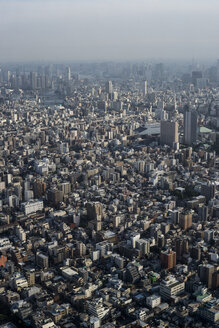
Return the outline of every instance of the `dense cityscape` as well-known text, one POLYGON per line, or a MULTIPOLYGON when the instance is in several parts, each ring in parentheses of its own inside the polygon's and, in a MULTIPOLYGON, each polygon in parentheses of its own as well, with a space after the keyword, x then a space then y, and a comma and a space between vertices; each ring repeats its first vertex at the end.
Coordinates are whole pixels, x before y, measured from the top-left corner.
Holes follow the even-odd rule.
POLYGON ((219 236, 219 61, 213 65, 193 63, 118 63, 114 62, 71 64, 1 64, 0 69, 0 299, 1 304, 0 327, 70 328, 159 327, 219 327, 219 260, 218 256, 219 236))

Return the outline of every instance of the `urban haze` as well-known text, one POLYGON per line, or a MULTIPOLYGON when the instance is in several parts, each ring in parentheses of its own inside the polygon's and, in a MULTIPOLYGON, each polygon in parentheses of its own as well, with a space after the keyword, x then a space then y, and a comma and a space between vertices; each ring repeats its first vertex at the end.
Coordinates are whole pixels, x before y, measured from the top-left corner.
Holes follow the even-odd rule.
POLYGON ((104 0, 60 0, 0 0, 0 41, 1 47, 0 60, 7 61, 21 61, 44 60, 54 61, 109 60, 139 60, 153 58, 185 59, 198 58, 203 60, 216 58, 219 50, 219 43, 218 39, 219 23, 218 17, 219 11, 219 2, 215 0, 185 0, 181 1, 169 0, 104 0))

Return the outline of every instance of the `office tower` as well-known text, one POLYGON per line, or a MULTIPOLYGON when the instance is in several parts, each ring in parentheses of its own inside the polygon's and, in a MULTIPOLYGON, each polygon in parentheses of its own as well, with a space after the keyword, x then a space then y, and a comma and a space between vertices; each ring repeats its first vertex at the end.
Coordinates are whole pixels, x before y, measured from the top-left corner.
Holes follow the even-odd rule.
POLYGON ((117 101, 118 99, 118 92, 116 91, 114 91, 112 95, 112 99, 113 101, 117 101))
POLYGON ((144 173, 145 171, 145 161, 137 161, 136 163, 136 167, 139 172, 144 173))
POLYGON ((136 248, 140 250, 141 254, 142 255, 149 254, 150 252, 150 242, 148 240, 142 239, 138 239, 140 240, 136 240, 136 248))
POLYGON ((178 143, 178 123, 173 121, 161 121, 160 141, 160 143, 163 145, 168 145, 172 147, 174 143, 178 143))
POLYGON ((184 109, 184 143, 187 145, 191 145, 196 142, 197 136, 197 112, 195 111, 190 110, 188 106, 187 105, 184 109))
POLYGON ((80 276, 81 277, 82 277, 84 283, 85 281, 85 284, 88 280, 89 274, 88 276, 88 271, 86 269, 80 268, 79 267, 78 272, 80 276))
POLYGON ((5 75, 4 79, 8 82, 10 81, 11 76, 11 72, 7 70, 5 71, 5 75))
POLYGON ((177 238, 175 242, 176 258, 178 260, 180 260, 183 255, 184 254, 188 252, 188 241, 187 239, 177 238))
POLYGON ((215 196, 216 189, 216 185, 212 182, 213 183, 209 182, 205 184, 202 184, 201 187, 201 195, 205 196, 207 201, 209 201, 209 200, 214 198, 215 196))
POLYGON ((38 179, 34 181, 33 186, 34 198, 38 199, 39 198, 40 198, 45 194, 46 190, 46 183, 40 179, 38 179))
POLYGON ((103 213, 102 204, 98 202, 94 202, 92 203, 88 203, 86 204, 87 214, 88 220, 90 220, 88 226, 92 229, 96 231, 101 231, 102 227, 102 223, 103 213))
POLYGON ((165 235, 169 232, 170 228, 170 225, 166 223, 162 223, 161 226, 161 230, 164 235, 165 235))
POLYGON ((88 203, 86 204, 87 214, 89 219, 94 220, 101 221, 102 219, 103 214, 102 209, 102 204, 98 202, 93 202, 95 203, 88 203))
POLYGON ((34 286, 35 284, 35 270, 33 269, 29 270, 26 272, 26 278, 28 282, 28 286, 31 287, 29 286, 34 286))
POLYGON ((66 77, 67 81, 70 81, 71 79, 71 70, 69 66, 66 68, 66 77))
POLYGON ((163 268, 168 269, 168 270, 174 268, 176 265, 176 252, 175 252, 170 249, 170 250, 165 251, 161 252, 161 257, 160 255, 161 260, 161 264, 163 268))
POLYGON ((210 241, 214 240, 215 231, 213 230, 205 230, 204 233, 204 241, 207 243, 212 242, 210 241))
POLYGON ((171 218, 172 218, 174 224, 179 224, 179 214, 180 214, 178 210, 173 210, 171 214, 171 218))
POLYGON ((37 87, 37 80, 36 73, 35 72, 31 72, 30 75, 30 85, 31 89, 35 90, 37 87))
POLYGON ((37 89, 42 89, 41 78, 39 75, 36 80, 38 81, 36 81, 37 83, 37 89))
POLYGON ((47 255, 43 254, 44 253, 37 252, 36 257, 36 264, 43 269, 45 269, 49 267, 49 264, 48 263, 49 259, 47 255))
POLYGON ((160 119, 163 121, 169 120, 168 119, 168 114, 165 110, 161 109, 160 115, 160 119))
POLYGON ((202 264, 204 265, 199 265, 198 270, 199 276, 201 281, 205 283, 209 289, 210 288, 212 287, 212 277, 215 270, 214 266, 209 264, 202 264))
POLYGON ((126 276, 126 280, 129 282, 133 283, 137 282, 140 278, 140 276, 137 268, 135 268, 137 267, 133 265, 129 265, 128 267, 127 265, 126 276))
POLYGON ((45 75, 43 75, 39 78, 41 78, 41 87, 42 89, 46 89, 46 79, 45 75))
POLYGON ((156 64, 153 72, 153 76, 155 80, 163 80, 164 76, 164 64, 162 63, 158 63, 160 64, 156 64))
POLYGON ((51 205, 55 206, 59 204, 59 203, 63 201, 63 192, 59 190, 55 189, 51 189, 49 190, 48 191, 48 196, 47 194, 48 201, 51 205))
POLYGON ((192 82, 196 87, 197 85, 197 80, 202 78, 202 76, 203 76, 201 71, 193 71, 192 74, 192 82))
POLYGON ((179 220, 179 224, 182 229, 185 230, 189 229, 192 225, 192 213, 180 213, 179 220))
POLYGON ((142 87, 143 91, 143 95, 144 97, 147 96, 147 81, 143 81, 143 86, 142 87))
POLYGON ((183 154, 185 154, 185 158, 187 159, 191 159, 192 155, 192 147, 189 147, 185 149, 185 153, 183 154))
POLYGON ((52 78, 53 72, 53 64, 49 64, 49 65, 45 67, 45 74, 48 75, 49 78, 52 78))
POLYGON ((115 230, 119 225, 121 220, 119 216, 115 216, 113 219, 113 226, 115 230))
POLYGON ((108 94, 112 94, 113 92, 113 88, 112 81, 108 81, 106 84, 106 91, 108 94))
POLYGON ((197 246, 195 246, 191 248, 191 250, 190 254, 193 259, 200 261, 201 257, 201 248, 197 246))
POLYGON ((159 248, 163 248, 165 245, 165 236, 162 234, 163 235, 159 235, 158 238, 158 246, 159 248))
POLYGON ((77 254, 81 257, 85 255, 86 255, 86 245, 82 242, 77 242, 76 246, 77 254))
POLYGON ((219 270, 218 270, 214 272, 212 276, 212 287, 213 289, 217 289, 219 286, 219 270))
POLYGON ((44 144, 46 140, 46 136, 45 131, 41 131, 39 134, 39 139, 40 137, 41 144, 44 144))
POLYGON ((66 153, 70 152, 69 151, 69 147, 68 143, 60 143, 59 146, 59 151, 61 154, 66 153))
POLYGON ((71 186, 70 182, 64 182, 60 184, 60 189, 63 193, 63 195, 68 195, 71 191, 71 186))

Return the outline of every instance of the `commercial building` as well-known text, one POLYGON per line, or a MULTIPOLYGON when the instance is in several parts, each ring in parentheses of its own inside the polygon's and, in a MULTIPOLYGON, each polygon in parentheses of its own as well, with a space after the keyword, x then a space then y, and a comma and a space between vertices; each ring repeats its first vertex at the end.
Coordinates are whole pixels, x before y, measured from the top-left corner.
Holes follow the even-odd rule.
POLYGON ((21 204, 22 210, 24 211, 25 215, 31 214, 32 213, 36 213, 38 211, 42 211, 44 207, 43 201, 33 201, 35 200, 24 203, 21 204))
POLYGON ((197 138, 197 115, 196 111, 192 110, 191 111, 187 105, 184 109, 184 143, 187 145, 191 145, 196 142, 197 138))
POLYGON ((162 267, 169 270, 170 269, 174 268, 176 265, 176 252, 175 252, 171 250, 166 250, 168 251, 162 251, 161 253, 160 260, 161 258, 161 263, 162 267))
POLYGON ((161 145, 170 145, 168 146, 173 147, 174 144, 178 143, 179 139, 178 138, 178 123, 174 121, 161 121, 160 140, 161 145))
POLYGON ((167 280, 163 280, 160 285, 160 293, 161 297, 165 300, 170 300, 170 299, 183 293, 185 289, 185 284, 184 282, 180 282, 173 276, 169 276, 165 279, 167 280))

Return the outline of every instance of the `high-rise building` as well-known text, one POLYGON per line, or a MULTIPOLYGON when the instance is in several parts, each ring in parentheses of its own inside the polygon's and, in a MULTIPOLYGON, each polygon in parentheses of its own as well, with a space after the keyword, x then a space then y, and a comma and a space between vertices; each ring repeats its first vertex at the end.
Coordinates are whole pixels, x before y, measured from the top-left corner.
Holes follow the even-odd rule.
POLYGON ((46 190, 46 183, 40 179, 36 179, 33 184, 34 199, 35 198, 37 199, 40 198, 45 194, 46 190))
POLYGON ((44 269, 48 268, 49 267, 48 263, 48 259, 49 259, 47 255, 43 254, 44 253, 37 252, 36 257, 36 264, 40 267, 44 269))
POLYGON ((69 146, 67 142, 65 143, 63 143, 63 142, 59 144, 59 151, 61 154, 66 153, 70 152, 69 151, 69 146))
POLYGON ((60 190, 54 189, 50 189, 49 191, 48 189, 48 193, 47 195, 48 201, 51 205, 55 206, 59 204, 59 203, 63 201, 63 192, 60 190))
POLYGON ((165 237, 162 233, 162 235, 159 235, 158 238, 158 246, 159 248, 163 248, 165 244, 165 237))
POLYGON ((66 68, 66 77, 67 81, 70 81, 71 79, 71 70, 69 66, 66 68))
POLYGON ((35 90, 37 87, 37 80, 36 73, 34 72, 30 72, 30 85, 31 89, 35 90))
POLYGON ((33 269, 29 270, 26 272, 26 278, 28 282, 28 286, 34 286, 35 284, 35 270, 33 269))
POLYGON ((142 255, 149 254, 150 252, 150 242, 148 240, 144 239, 140 239, 136 241, 136 248, 140 250, 141 254, 142 255))
POLYGON ((172 147, 174 143, 178 143, 178 123, 173 121, 161 121, 160 141, 160 143, 163 145, 168 145, 172 147))
POLYGON ((180 213, 179 220, 179 224, 182 229, 185 230, 189 229, 192 225, 192 213, 180 213))
POLYGON ((102 219, 103 213, 102 208, 102 204, 98 202, 94 202, 92 203, 88 203, 86 204, 87 214, 89 219, 94 220, 101 221, 102 219))
POLYGON ((164 266, 164 268, 169 270, 170 269, 174 268, 176 265, 176 252, 175 252, 171 250, 166 250, 168 251, 162 251, 161 254, 161 264, 163 268, 164 266))
POLYGON ((84 256, 85 254, 86 256, 86 245, 82 242, 77 242, 76 247, 77 252, 80 257, 84 256))
POLYGON ((188 252, 188 240, 184 238, 177 238, 175 242, 176 257, 178 261, 179 260, 180 260, 183 255, 184 254, 188 252))
POLYGON ((214 266, 210 264, 205 264, 203 265, 199 265, 198 269, 200 280, 205 283, 206 283, 207 287, 210 288, 212 287, 212 277, 215 270, 214 266))
POLYGON ((130 266, 127 266, 126 275, 126 280, 129 282, 134 283, 138 281, 140 277, 138 270, 136 267, 137 266, 132 265, 128 265, 130 266))
POLYGON ((201 257, 201 248, 197 246, 195 246, 191 248, 190 254, 193 259, 200 261, 201 257))
POLYGON ((215 183, 214 182, 210 183, 212 182, 208 182, 206 183, 201 185, 201 195, 205 196, 207 201, 208 201, 213 198, 215 197, 216 187, 215 183))
POLYGON ((192 74, 192 81, 195 86, 197 86, 197 80, 202 78, 203 76, 202 72, 200 71, 193 71, 192 74))
POLYGON ((187 145, 191 145, 196 142, 197 136, 197 112, 193 110, 190 110, 188 106, 187 105, 184 109, 184 143, 187 145))
POLYGON ((143 96, 146 97, 147 95, 147 81, 143 81, 142 92, 143 90, 143 96))
POLYGON ((66 195, 70 193, 71 191, 71 186, 70 182, 64 182, 60 184, 60 189, 63 193, 63 195, 66 195))
POLYGON ((219 286, 219 270, 215 271, 212 275, 212 287, 213 289, 217 289, 219 286))
POLYGON ((198 307, 197 314, 206 321, 209 322, 210 322, 214 325, 211 327, 216 327, 219 319, 219 315, 218 306, 219 305, 215 304, 211 306, 210 307, 208 302, 207 302, 201 306, 198 307))
POLYGON ((113 92, 113 86, 112 81, 108 81, 106 84, 106 91, 108 94, 112 94, 113 92))
POLYGON ((204 220, 203 221, 207 220, 208 216, 208 207, 204 205, 199 205, 198 210, 198 214, 200 218, 200 220, 204 220))

